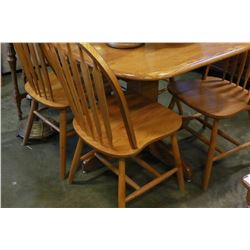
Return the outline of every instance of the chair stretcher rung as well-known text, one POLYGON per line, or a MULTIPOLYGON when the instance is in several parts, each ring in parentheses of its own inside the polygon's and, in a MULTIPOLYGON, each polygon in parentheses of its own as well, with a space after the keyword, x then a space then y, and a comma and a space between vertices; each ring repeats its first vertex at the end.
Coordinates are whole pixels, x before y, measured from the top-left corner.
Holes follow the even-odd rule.
POLYGON ((160 176, 151 181, 143 186, 139 189, 135 191, 126 197, 126 202, 128 202, 132 200, 149 190, 166 179, 167 178, 171 176, 177 172, 179 170, 176 168, 174 168, 164 173, 160 176))
POLYGON ((236 147, 235 148, 225 152, 213 158, 214 161, 216 161, 220 160, 225 157, 232 155, 232 154, 244 149, 247 149, 245 148, 250 147, 250 142, 246 142, 248 143, 241 144, 240 146, 236 147))
POLYGON ((159 177, 160 175, 161 177, 161 174, 147 163, 138 157, 133 157, 134 160, 142 167, 155 176, 159 177))
MULTIPOLYGON (((117 175, 119 175, 119 171, 118 171, 117 167, 114 166, 102 156, 100 154, 96 153, 95 155, 97 158, 99 160, 108 168, 117 175)), ((140 189, 140 186, 134 181, 129 177, 126 174, 125 179, 126 183, 132 187, 136 190, 140 189)))
POLYGON ((39 113, 40 112, 34 111, 32 112, 43 121, 54 129, 58 132, 60 132, 60 129, 50 121, 39 113))
POLYGON ((95 157, 96 150, 92 150, 82 156, 80 158, 81 161, 89 160, 95 157))
POLYGON ((76 133, 74 129, 67 131, 67 136, 70 136, 68 137, 75 135, 76 133))
MULTIPOLYGON (((233 144, 237 146, 241 145, 242 144, 230 136, 225 133, 225 132, 220 129, 218 129, 218 134, 221 136, 225 139, 229 141, 233 144)), ((198 117, 196 118, 195 119, 209 128, 212 129, 212 125, 198 117)))
MULTIPOLYGON (((183 126, 183 128, 187 130, 189 132, 195 136, 200 140, 205 143, 205 144, 209 146, 210 144, 209 140, 205 137, 197 132, 191 128, 187 126, 183 126)), ((225 152, 217 146, 216 145, 215 149, 217 152, 221 153, 225 152)))

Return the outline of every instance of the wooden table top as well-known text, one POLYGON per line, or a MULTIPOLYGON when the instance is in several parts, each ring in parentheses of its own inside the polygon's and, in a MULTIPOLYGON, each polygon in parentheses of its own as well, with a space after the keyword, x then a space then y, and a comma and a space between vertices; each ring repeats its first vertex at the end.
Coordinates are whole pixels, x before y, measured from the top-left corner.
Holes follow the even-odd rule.
POLYGON ((138 48, 128 49, 118 49, 112 48, 103 43, 95 43, 94 46, 106 61, 114 72, 116 76, 123 79, 140 80, 157 80, 166 79, 201 67, 221 60, 243 52, 250 49, 250 43, 163 43, 147 43, 138 48))

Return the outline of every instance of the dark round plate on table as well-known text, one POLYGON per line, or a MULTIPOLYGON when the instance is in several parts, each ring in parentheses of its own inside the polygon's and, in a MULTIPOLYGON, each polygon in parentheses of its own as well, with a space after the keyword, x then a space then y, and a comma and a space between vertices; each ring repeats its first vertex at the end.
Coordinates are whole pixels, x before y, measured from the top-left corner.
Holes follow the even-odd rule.
POLYGON ((124 49, 134 48, 139 47, 145 44, 143 43, 107 43, 107 45, 113 48, 124 49))

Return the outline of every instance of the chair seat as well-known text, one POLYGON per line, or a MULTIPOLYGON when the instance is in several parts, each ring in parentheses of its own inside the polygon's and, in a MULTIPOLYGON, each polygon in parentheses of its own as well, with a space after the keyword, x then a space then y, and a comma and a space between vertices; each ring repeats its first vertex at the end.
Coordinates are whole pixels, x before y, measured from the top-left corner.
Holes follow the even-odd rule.
POLYGON ((135 134, 136 135, 138 148, 136 149, 132 149, 129 142, 118 106, 114 97, 108 99, 108 103, 110 114, 110 120, 113 133, 113 148, 107 147, 94 140, 86 134, 85 130, 74 119, 73 124, 75 129, 79 136, 88 144, 102 152, 113 157, 126 157, 135 155, 148 145, 169 135, 179 130, 182 124, 182 120, 180 116, 169 109, 155 102, 150 101, 144 97, 132 94, 127 94, 126 97, 130 112, 130 117, 134 126, 135 134))
POLYGON ((239 86, 237 86, 219 78, 213 77, 207 77, 207 80, 192 80, 194 79, 180 80, 175 82, 171 82, 168 86, 170 93, 177 97, 182 101, 199 112, 213 118, 223 119, 234 115, 241 111, 246 110, 250 110, 248 90, 244 90, 239 86))
POLYGON ((53 93, 54 101, 48 100, 45 96, 43 92, 41 97, 37 94, 35 92, 31 86, 31 85, 28 81, 25 85, 25 89, 28 94, 33 98, 44 105, 52 108, 63 109, 67 108, 69 105, 65 94, 61 84, 54 73, 52 72, 48 74, 51 82, 51 85, 53 93))

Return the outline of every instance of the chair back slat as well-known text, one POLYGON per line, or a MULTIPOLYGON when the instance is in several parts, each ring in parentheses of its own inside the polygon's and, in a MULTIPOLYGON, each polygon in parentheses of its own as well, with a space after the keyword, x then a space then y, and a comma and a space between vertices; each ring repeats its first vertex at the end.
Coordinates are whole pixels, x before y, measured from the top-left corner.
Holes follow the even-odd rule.
MULTIPOLYGON (((81 103, 79 98, 75 98, 73 97, 77 97, 77 92, 71 73, 69 62, 67 59, 59 49, 57 53, 58 54, 62 67, 64 77, 60 77, 62 82, 66 80, 69 84, 66 85, 66 89, 69 94, 72 98, 70 99, 73 107, 74 107, 74 113, 76 118, 80 125, 85 127, 85 125, 84 120, 83 120, 79 118, 84 116, 84 113, 81 107, 81 103)), ((64 84, 63 87, 65 87, 64 84)))
MULTIPOLYGON (((32 79, 31 73, 30 73, 29 69, 29 65, 26 63, 25 62, 27 61, 26 56, 24 50, 22 46, 22 44, 15 44, 14 47, 15 45, 15 50, 17 51, 19 59, 20 59, 22 66, 25 72, 26 76, 28 79, 32 79)), ((36 94, 38 94, 35 85, 34 87, 34 82, 32 81, 30 81, 30 84, 31 86, 34 90, 36 94)))
POLYGON ((31 87, 35 93, 41 97, 45 98, 47 100, 54 101, 54 97, 52 89, 51 82, 49 76, 48 69, 46 65, 44 54, 42 52, 39 44, 31 43, 16 43, 18 44, 14 44, 16 50, 19 57, 25 73, 29 82, 31 87))
POLYGON ((99 104, 100 104, 102 118, 103 118, 104 125, 106 132, 109 144, 112 145, 112 133, 109 118, 109 114, 107 102, 105 94, 104 84, 101 72, 99 71, 101 70, 97 70, 97 65, 95 65, 93 69, 93 77, 95 85, 96 92, 99 104))
POLYGON ((245 77, 243 85, 243 88, 247 88, 247 84, 249 84, 248 87, 250 91, 250 85, 249 81, 250 75, 250 58, 248 58, 248 62, 246 64, 246 70, 245 77))
POLYGON ((211 64, 210 64, 206 66, 205 69, 205 70, 202 76, 202 80, 206 80, 208 74, 211 66, 211 64))
POLYGON ((247 83, 248 85, 248 96, 249 100, 248 103, 250 106, 250 84, 249 80, 250 76, 250 58, 249 58, 248 62, 247 66, 248 64, 246 71, 245 79, 243 87, 246 88, 247 88, 247 83))
POLYGON ((130 118, 126 100, 117 79, 114 74, 105 62, 92 46, 88 44, 50 44, 43 47, 46 56, 64 86, 71 108, 77 123, 83 127, 88 135, 94 140, 108 147, 113 147, 113 136, 111 122, 111 118, 112 112, 109 108, 107 97, 107 93, 105 93, 104 78, 107 79, 115 93, 115 99, 117 104, 118 112, 120 111, 121 116, 128 139, 129 143, 132 148, 137 148, 136 138, 130 118), (74 56, 76 52, 78 56, 74 56))
POLYGON ((98 114, 97 104, 97 100, 95 94, 95 92, 92 79, 91 78, 91 73, 89 67, 86 63, 84 57, 83 51, 80 48, 79 53, 80 51, 81 62, 82 62, 80 66, 84 81, 85 85, 85 87, 88 99, 89 108, 90 108, 93 119, 93 121, 91 125, 95 128, 95 132, 94 134, 101 140, 102 140, 102 136, 101 123, 100 118, 98 114))
MULTIPOLYGON (((22 44, 23 49, 24 51, 25 57, 25 61, 23 63, 28 65, 28 69, 30 73, 31 78, 26 78, 30 81, 28 82, 33 82, 37 93, 38 93, 39 96, 41 96, 41 92, 39 86, 38 80, 36 74, 34 70, 34 66, 30 56, 30 52, 27 44, 22 44)), ((17 52, 18 54, 18 51, 17 52)))
POLYGON ((49 76, 48 74, 48 70, 45 62, 43 53, 42 52, 41 48, 39 44, 35 44, 35 47, 38 54, 40 60, 42 73, 42 77, 44 78, 44 84, 46 85, 46 89, 49 94, 49 97, 50 95, 52 101, 54 101, 54 97, 52 89, 50 82, 49 76))
POLYGON ((230 83, 232 83, 234 78, 234 77, 237 67, 239 55, 237 55, 232 59, 231 66, 230 79, 230 83))
POLYGON ((91 117, 90 113, 88 109, 88 97, 87 97, 85 92, 84 85, 81 78, 82 74, 81 75, 81 70, 78 66, 77 61, 72 59, 73 57, 71 49, 71 48, 68 43, 67 45, 67 48, 70 56, 69 56, 68 60, 72 70, 72 74, 77 92, 74 92, 75 94, 79 93, 78 94, 80 105, 79 107, 82 107, 83 120, 84 126, 87 130, 88 134, 94 136, 93 128, 92 124, 91 117), (79 83, 81 84, 76 84, 79 83))
POLYGON ((223 75, 222 78, 224 82, 226 75, 228 71, 229 65, 229 60, 226 60, 224 64, 223 71, 223 75))
MULTIPOLYGON (((57 75, 61 82, 65 82, 65 75, 67 76, 71 73, 66 73, 70 71, 67 68, 67 61, 65 61, 63 57, 60 53, 56 48, 57 47, 50 45, 52 44, 42 44, 42 49, 47 59, 52 67, 56 72, 57 75), (62 69, 63 67, 66 72, 65 74, 62 73, 62 69)), ((82 121, 79 117, 79 115, 81 111, 79 108, 81 106, 74 97, 75 93, 74 91, 75 90, 70 87, 72 85, 64 84, 63 86, 68 99, 71 104, 71 109, 79 123, 83 128, 85 128, 87 133, 90 134, 90 132, 83 117, 82 121)), ((69 76, 68 80, 70 81, 71 78, 69 76)))
POLYGON ((41 72, 40 64, 41 65, 38 61, 37 54, 35 51, 33 44, 30 44, 29 42, 28 46, 30 53, 30 57, 32 62, 33 68, 34 71, 37 77, 38 81, 39 88, 40 92, 41 97, 42 95, 41 93, 44 93, 46 100, 47 98, 47 94, 45 89, 45 85, 41 72))
POLYGON ((242 76, 244 70, 248 55, 247 51, 246 53, 243 53, 239 68, 239 70, 237 79, 236 83, 238 87, 239 86, 242 76))

